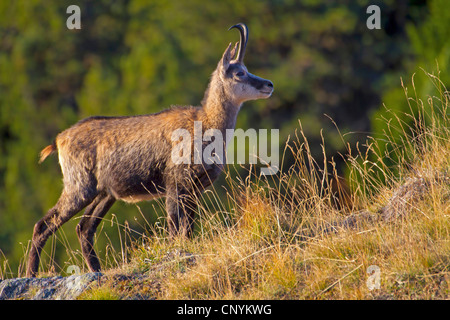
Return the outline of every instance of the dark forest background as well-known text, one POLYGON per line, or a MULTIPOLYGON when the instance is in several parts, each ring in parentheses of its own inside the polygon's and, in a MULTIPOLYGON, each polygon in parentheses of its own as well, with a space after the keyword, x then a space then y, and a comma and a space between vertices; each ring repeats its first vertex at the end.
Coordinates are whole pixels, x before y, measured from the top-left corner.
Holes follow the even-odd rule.
MULTIPOLYGON (((271 99, 246 103, 239 114, 237 128, 280 128, 280 147, 298 129, 300 120, 313 152, 318 158, 322 157, 322 133, 328 155, 338 161, 347 150, 345 143, 363 145, 368 136, 382 136, 390 109, 407 110, 408 106, 401 84, 410 85, 413 73, 417 92, 426 95, 431 89, 420 69, 437 74, 448 87, 450 80, 450 11, 446 0, 355 1, 294 0, 168 1, 121 0, 71 1, 16 0, 0 2, 0 261, 3 274, 17 274, 29 241, 34 223, 56 202, 62 187, 60 170, 55 156, 38 166, 38 155, 41 149, 52 142, 56 135, 82 118, 94 115, 131 115, 157 112, 173 105, 200 104, 209 79, 228 43, 238 41, 238 32, 226 30, 237 22, 247 23, 250 33, 245 62, 250 72, 273 81, 276 90, 271 99), (368 30, 366 8, 373 3, 381 8, 381 30, 368 30), (67 30, 67 6, 77 4, 81 10, 81 30, 67 30), (330 118, 334 120, 345 139, 344 143, 330 118)), ((63 254, 70 248, 76 251, 78 246, 74 230, 76 219, 63 227, 56 240, 49 241, 48 252, 59 251, 56 255, 61 266, 70 262, 70 254, 63 254)), ((140 230, 141 215, 135 206, 116 204, 111 210, 119 223, 129 222, 131 227, 140 230)), ((122 240, 116 228, 107 222, 104 227, 110 239, 98 239, 113 246, 122 240)), ((150 221, 155 221, 154 203, 139 204, 141 210, 150 221)), ((339 171, 345 176, 343 165, 339 171)), ((101 243, 98 250, 105 250, 101 243)))

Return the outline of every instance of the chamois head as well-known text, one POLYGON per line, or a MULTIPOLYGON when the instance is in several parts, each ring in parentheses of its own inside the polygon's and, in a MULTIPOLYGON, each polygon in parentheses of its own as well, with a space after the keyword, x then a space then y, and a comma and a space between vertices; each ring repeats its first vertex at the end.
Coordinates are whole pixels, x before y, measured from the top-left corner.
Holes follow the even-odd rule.
POLYGON ((246 101, 266 98, 270 97, 274 89, 272 82, 249 73, 243 61, 248 39, 248 29, 246 25, 242 23, 232 26, 229 30, 236 27, 240 33, 239 52, 236 54, 238 43, 232 48, 231 42, 225 51, 219 63, 217 70, 219 77, 225 93, 228 97, 232 98, 237 105, 239 105, 246 101))

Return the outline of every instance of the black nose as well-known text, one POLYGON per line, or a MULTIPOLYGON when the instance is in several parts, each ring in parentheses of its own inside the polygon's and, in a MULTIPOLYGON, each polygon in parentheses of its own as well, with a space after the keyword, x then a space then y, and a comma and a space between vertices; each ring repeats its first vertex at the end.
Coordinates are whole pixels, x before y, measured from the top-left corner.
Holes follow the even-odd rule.
POLYGON ((268 81, 266 85, 271 88, 273 88, 273 83, 270 81, 268 81))

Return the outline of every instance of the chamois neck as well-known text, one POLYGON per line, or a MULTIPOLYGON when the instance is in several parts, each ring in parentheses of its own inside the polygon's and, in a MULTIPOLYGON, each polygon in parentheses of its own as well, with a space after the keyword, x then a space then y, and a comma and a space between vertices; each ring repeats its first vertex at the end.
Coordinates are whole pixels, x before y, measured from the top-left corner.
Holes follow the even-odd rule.
POLYGON ((225 89, 222 83, 213 78, 209 85, 202 102, 202 106, 208 127, 221 130, 230 129, 234 129, 236 122, 237 115, 242 104, 239 104, 235 102, 226 94, 225 89))

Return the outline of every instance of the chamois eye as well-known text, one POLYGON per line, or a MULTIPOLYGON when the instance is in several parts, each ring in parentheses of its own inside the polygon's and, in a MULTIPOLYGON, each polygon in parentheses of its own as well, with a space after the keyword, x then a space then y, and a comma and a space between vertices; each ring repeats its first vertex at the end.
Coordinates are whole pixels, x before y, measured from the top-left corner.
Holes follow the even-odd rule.
POLYGON ((241 77, 242 77, 246 74, 242 71, 240 71, 236 73, 236 76, 241 77))

